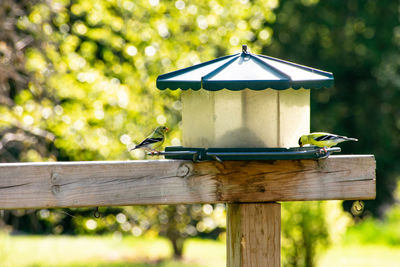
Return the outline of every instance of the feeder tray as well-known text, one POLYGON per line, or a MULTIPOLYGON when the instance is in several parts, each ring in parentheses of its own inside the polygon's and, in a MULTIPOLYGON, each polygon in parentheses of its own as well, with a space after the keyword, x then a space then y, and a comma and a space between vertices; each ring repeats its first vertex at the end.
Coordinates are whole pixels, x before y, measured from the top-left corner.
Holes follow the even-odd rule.
POLYGON ((166 159, 174 159, 198 161, 217 160, 217 161, 232 160, 287 160, 310 159, 319 159, 328 157, 333 152, 339 152, 342 150, 338 147, 327 148, 326 152, 322 149, 315 146, 287 148, 207 148, 200 148, 176 146, 165 147, 165 151, 154 154, 150 153, 147 155, 164 155, 166 159))

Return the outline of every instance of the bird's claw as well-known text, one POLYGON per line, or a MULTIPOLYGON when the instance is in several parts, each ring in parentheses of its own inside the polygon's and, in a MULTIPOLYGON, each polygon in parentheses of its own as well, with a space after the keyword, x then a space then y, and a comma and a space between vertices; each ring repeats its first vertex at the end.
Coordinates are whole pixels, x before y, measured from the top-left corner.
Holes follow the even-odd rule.
POLYGON ((324 147, 320 149, 320 154, 324 153, 325 154, 328 152, 326 147, 324 147))
POLYGON ((147 150, 147 155, 154 156, 155 155, 159 155, 157 156, 161 155, 162 151, 152 150, 148 151, 147 150))

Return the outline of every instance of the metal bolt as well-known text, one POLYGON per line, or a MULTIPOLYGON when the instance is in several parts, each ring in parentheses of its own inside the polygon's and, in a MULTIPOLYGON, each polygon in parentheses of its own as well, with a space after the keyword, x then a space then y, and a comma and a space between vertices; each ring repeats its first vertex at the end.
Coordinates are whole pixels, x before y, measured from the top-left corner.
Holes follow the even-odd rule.
POLYGON ((248 45, 244 44, 242 46, 242 52, 247 53, 247 46, 248 45))
POLYGON ((181 177, 185 177, 186 176, 190 173, 191 169, 191 167, 189 165, 185 164, 179 167, 177 172, 177 176, 181 177))

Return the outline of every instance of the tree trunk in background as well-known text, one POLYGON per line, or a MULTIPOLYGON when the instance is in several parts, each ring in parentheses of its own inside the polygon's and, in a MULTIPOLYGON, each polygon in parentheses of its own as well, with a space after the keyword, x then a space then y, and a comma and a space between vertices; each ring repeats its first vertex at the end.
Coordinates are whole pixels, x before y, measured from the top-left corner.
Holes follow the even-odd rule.
POLYGON ((183 238, 179 238, 179 237, 175 239, 170 239, 171 243, 172 242, 174 253, 173 257, 176 259, 182 259, 183 253, 183 247, 185 239, 183 238))

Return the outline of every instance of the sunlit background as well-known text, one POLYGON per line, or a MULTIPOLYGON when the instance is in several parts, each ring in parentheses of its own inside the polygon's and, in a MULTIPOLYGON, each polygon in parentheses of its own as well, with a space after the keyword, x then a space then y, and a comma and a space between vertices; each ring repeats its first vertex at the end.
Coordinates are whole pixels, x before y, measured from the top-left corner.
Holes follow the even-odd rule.
MULTIPOLYGON (((377 200, 364 202, 364 210, 360 213, 352 201, 332 201, 282 204, 282 266, 395 266, 399 264, 400 246, 400 194, 397 186, 400 170, 398 162, 400 155, 400 40, 399 3, 395 1, 273 0, 267 1, 233 0, 204 1, 118 0, 0 0, 0 162, 144 159, 142 151, 127 152, 127 148, 142 140, 155 126, 167 124, 171 130, 167 136, 166 145, 181 145, 181 104, 179 91, 160 91, 155 88, 156 77, 161 74, 241 51, 241 44, 247 44, 251 52, 268 55, 333 72, 335 79, 334 88, 313 90, 311 94, 311 131, 325 131, 359 138, 359 142, 342 145, 342 152, 348 154, 375 154, 377 161, 377 200)), ((0 266, 225 266, 225 205, 196 205, 115 207, 100 208, 101 218, 94 218, 92 209, 0 210, 0 266)))

